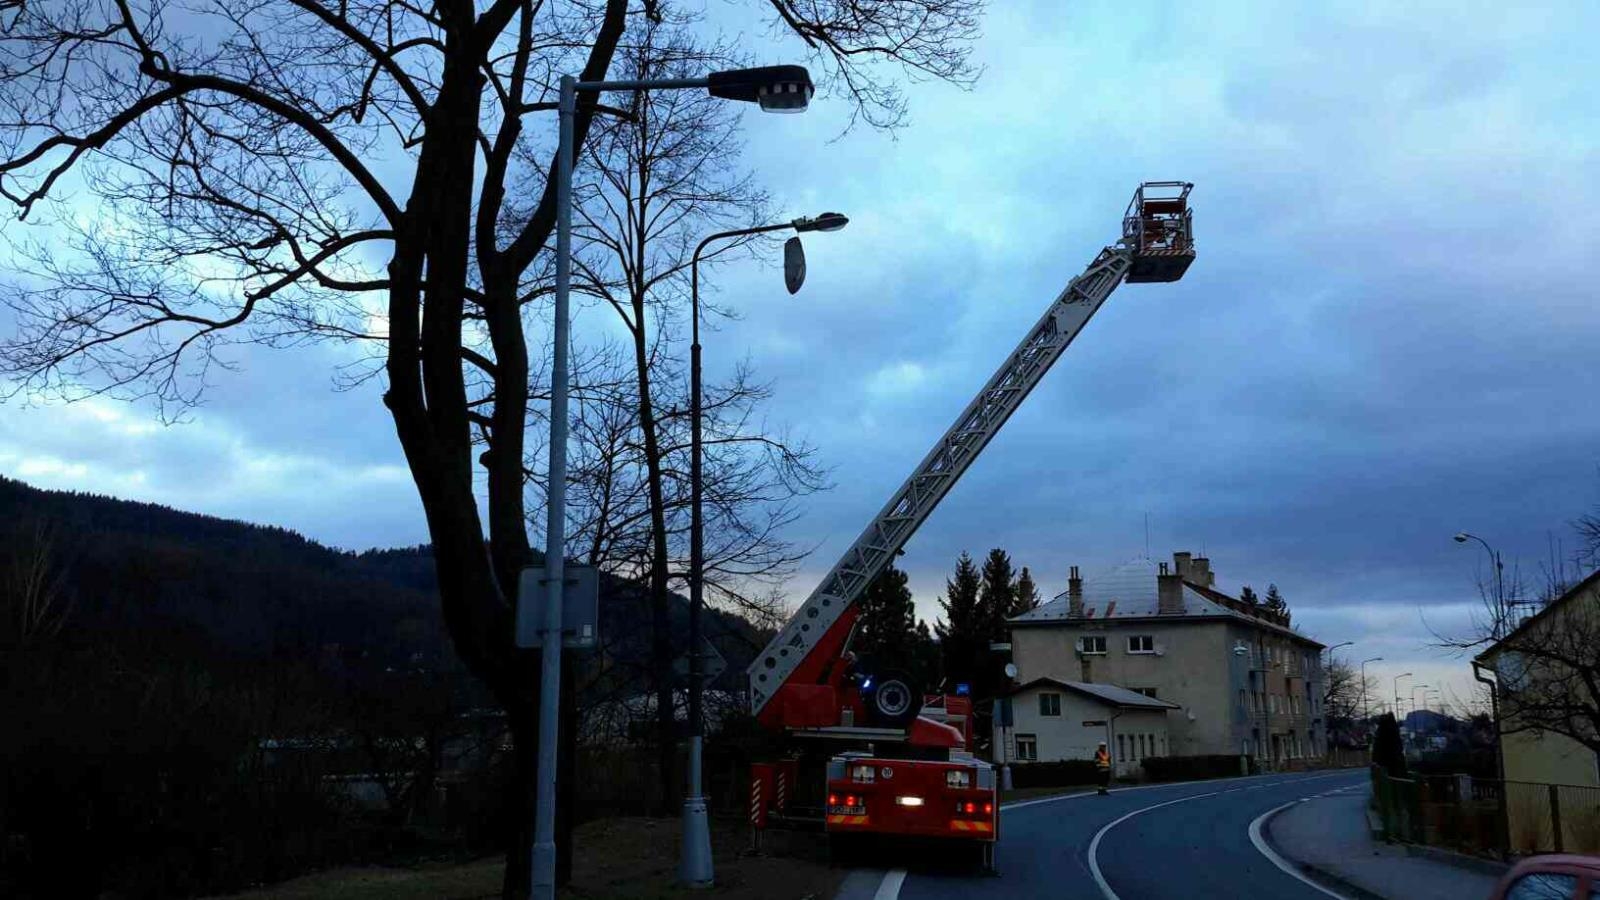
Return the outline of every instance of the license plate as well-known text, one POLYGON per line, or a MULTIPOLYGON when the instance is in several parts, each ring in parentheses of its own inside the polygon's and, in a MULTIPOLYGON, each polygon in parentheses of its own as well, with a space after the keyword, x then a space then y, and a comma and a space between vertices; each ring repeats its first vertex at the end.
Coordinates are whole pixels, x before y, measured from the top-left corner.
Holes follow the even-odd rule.
POLYGON ((835 806, 829 808, 830 814, 837 815, 856 816, 865 815, 865 806, 835 806))

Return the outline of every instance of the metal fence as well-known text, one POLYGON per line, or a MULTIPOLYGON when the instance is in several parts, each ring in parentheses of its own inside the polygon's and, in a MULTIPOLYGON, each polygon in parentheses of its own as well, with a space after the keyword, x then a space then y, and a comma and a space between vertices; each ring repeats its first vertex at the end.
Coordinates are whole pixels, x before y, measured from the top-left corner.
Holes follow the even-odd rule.
POLYGON ((1442 847, 1466 853, 1504 858, 1545 852, 1600 853, 1600 788, 1594 787, 1480 779, 1464 775, 1392 777, 1378 767, 1372 767, 1373 804, 1380 817, 1385 839, 1442 847))

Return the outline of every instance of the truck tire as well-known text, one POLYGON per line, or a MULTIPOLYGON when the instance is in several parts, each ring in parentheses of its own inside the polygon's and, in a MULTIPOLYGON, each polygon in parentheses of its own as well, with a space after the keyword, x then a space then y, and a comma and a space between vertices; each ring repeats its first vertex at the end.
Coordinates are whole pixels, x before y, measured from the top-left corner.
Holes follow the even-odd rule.
POLYGON ((890 669, 874 674, 867 689, 861 693, 868 720, 874 725, 890 728, 901 728, 911 723, 921 712, 922 696, 917 687, 905 673, 890 669))

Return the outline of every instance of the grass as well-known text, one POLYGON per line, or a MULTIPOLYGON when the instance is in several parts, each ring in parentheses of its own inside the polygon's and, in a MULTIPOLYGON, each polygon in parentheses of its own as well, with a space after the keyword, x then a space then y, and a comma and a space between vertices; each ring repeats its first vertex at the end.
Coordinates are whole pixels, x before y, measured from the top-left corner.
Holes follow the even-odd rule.
MULTIPOLYGON (((722 900, 820 900, 834 895, 846 872, 829 866, 822 834, 769 831, 762 856, 747 853, 748 829, 738 820, 715 820, 712 825, 717 884, 709 890, 691 891, 676 885, 679 823, 674 819, 622 818, 585 823, 577 831, 573 882, 558 894, 570 900, 650 900, 654 898, 718 898, 722 900)), ((483 900, 499 897, 504 861, 498 856, 461 865, 408 867, 348 867, 314 874, 232 896, 241 900, 483 900)))

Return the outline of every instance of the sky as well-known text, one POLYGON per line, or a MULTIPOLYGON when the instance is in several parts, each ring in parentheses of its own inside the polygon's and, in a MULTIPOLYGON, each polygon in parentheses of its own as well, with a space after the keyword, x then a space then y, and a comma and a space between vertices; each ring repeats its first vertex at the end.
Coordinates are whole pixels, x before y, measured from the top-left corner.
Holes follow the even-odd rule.
MULTIPOLYGON (((747 358, 776 391, 764 414, 813 442, 833 489, 808 498, 788 537, 815 550, 789 587, 795 601, 806 595, 1070 278, 1118 235, 1123 207, 1140 180, 1190 180, 1199 258, 1181 283, 1122 287, 914 538, 900 561, 927 619, 958 554, 1002 547, 1033 572, 1047 598, 1064 589, 1068 565, 1091 578, 1134 555, 1207 554, 1223 590, 1278 584, 1303 631, 1359 661, 1385 685, 1403 672, 1465 700, 1472 690, 1467 662, 1432 649, 1433 633, 1466 629, 1486 554, 1450 536, 1467 529, 1534 576, 1553 539, 1572 549, 1569 520, 1600 505, 1600 416, 1595 415, 1600 312, 1594 301, 1599 120, 1588 37, 1600 24, 1600 8, 1581 2, 1520 9, 1489 3, 1187 5, 995 0, 973 57, 985 70, 970 91, 926 80, 907 84, 910 121, 893 135, 847 124, 848 109, 820 98, 805 116, 746 116, 747 162, 786 216, 838 210, 852 217, 846 231, 807 236, 808 284, 790 299, 774 265, 722 266, 715 278, 721 304, 742 310, 705 339, 712 373, 747 358)), ((334 390, 345 349, 314 345, 286 351, 239 347, 200 407, 182 423, 162 426, 149 408, 106 401, 0 407, 0 473, 46 487, 88 490, 293 528, 332 545, 355 548, 425 542, 422 515, 375 384, 334 390)), ((711 17, 760 62, 792 61, 797 48, 716 2, 711 17)))

